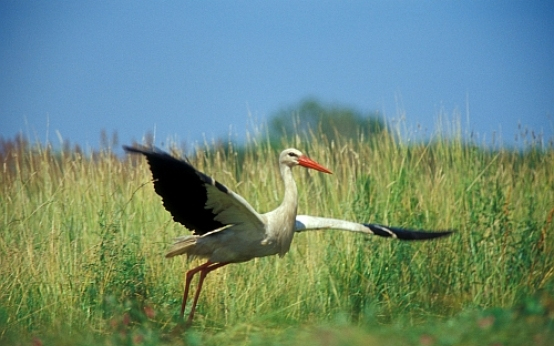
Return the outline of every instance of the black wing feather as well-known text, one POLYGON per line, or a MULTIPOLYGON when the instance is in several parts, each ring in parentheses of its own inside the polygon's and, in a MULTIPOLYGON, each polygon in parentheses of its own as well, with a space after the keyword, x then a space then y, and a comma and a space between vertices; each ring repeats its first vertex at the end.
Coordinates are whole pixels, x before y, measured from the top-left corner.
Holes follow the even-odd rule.
POLYGON ((402 240, 425 240, 437 238, 447 236, 453 233, 453 231, 434 231, 436 232, 417 231, 394 227, 385 226, 376 224, 368 224, 364 223, 363 225, 370 229, 375 235, 383 237, 393 237, 402 240))
POLYGON ((224 226, 224 224, 214 219, 214 215, 210 209, 206 209, 207 193, 205 184, 213 185, 223 193, 228 193, 228 188, 194 168, 190 163, 172 156, 155 148, 141 148, 124 146, 124 151, 145 155, 149 164, 153 177, 155 190, 162 198, 164 207, 170 212, 176 222, 180 223, 197 234, 204 234, 224 226))

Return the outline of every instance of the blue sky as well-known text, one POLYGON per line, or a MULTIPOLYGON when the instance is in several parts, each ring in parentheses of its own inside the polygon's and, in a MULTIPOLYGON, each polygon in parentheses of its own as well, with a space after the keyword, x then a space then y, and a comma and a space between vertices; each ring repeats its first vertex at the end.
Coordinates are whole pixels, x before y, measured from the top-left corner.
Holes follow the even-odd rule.
POLYGON ((554 1, 186 1, 4 1, 0 3, 0 136, 7 140, 20 132, 31 139, 59 143, 58 136, 84 147, 99 147, 101 129, 118 132, 120 144, 139 140, 148 132, 154 133, 158 145, 170 140, 194 142, 223 137, 241 140, 278 110, 291 106, 308 97, 314 97, 326 104, 342 104, 366 113, 377 111, 394 124, 399 122, 413 134, 430 136, 435 130, 440 115, 459 116, 467 133, 474 132, 482 141, 500 133, 505 144, 513 145, 519 124, 550 140, 554 135, 554 1))

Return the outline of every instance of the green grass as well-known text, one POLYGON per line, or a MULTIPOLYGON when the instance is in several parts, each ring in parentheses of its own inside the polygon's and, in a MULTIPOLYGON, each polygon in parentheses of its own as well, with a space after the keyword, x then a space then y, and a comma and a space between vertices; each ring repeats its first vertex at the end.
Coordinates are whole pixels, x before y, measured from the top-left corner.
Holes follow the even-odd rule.
MULTIPOLYGON (((451 238, 431 242, 409 243, 336 231, 298 233, 288 256, 263 258, 214 271, 206 281, 193 327, 185 331, 178 317, 185 271, 201 262, 180 257, 170 261, 162 256, 174 237, 188 232, 170 218, 153 189, 149 169, 141 157, 116 157, 108 147, 94 154, 84 154, 77 148, 54 152, 49 145, 32 145, 20 139, 2 142, 0 165, 0 344, 107 344, 153 345, 218 344, 229 341, 240 344, 407 345, 548 344, 554 334, 554 225, 554 148, 529 143, 523 152, 504 149, 486 150, 459 140, 438 139, 429 144, 403 144, 384 133, 367 141, 330 141, 318 137, 284 140, 282 147, 296 146, 335 172, 330 176, 298 169, 294 172, 299 188, 299 213, 425 229, 457 229, 451 238)), ((277 152, 262 141, 252 140, 244 149, 205 147, 189 157, 195 165, 242 195, 259 211, 268 211, 279 204, 283 191, 276 163, 277 152)))

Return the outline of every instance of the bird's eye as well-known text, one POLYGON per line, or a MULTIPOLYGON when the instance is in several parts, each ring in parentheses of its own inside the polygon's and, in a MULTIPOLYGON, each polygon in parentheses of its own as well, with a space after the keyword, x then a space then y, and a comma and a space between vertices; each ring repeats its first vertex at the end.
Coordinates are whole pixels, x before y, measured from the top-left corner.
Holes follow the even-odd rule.
POLYGON ((289 152, 288 155, 290 157, 298 157, 298 155, 297 154, 293 152, 289 152))

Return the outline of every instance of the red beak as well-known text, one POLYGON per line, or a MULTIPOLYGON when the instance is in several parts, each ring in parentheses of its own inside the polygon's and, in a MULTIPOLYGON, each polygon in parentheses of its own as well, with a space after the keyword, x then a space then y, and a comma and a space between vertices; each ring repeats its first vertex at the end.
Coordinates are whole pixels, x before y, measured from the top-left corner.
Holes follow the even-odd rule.
POLYGON ((318 163, 309 158, 305 156, 302 156, 298 158, 298 162, 301 166, 312 169, 322 172, 330 174, 332 174, 332 172, 318 163))

